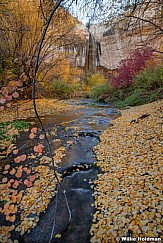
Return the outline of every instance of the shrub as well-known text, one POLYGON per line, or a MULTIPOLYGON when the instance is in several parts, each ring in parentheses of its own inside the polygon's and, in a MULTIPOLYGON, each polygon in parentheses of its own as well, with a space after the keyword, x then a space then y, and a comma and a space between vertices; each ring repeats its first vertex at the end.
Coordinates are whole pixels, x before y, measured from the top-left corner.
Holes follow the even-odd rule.
POLYGON ((105 83, 103 84, 97 85, 93 87, 92 88, 90 94, 90 98, 94 98, 95 99, 98 101, 103 101, 108 97, 109 93, 111 93, 113 88, 112 87, 112 86, 107 83, 105 83))
POLYGON ((88 84, 91 88, 92 87, 96 85, 100 85, 105 83, 106 81, 103 75, 99 73, 94 73, 96 74, 93 74, 87 78, 87 86, 88 84))
POLYGON ((57 98, 62 99, 70 98, 77 95, 80 90, 81 89, 79 84, 75 83, 76 84, 71 84, 61 80, 57 80, 53 81, 49 88, 50 89, 50 93, 49 91, 48 96, 57 98))
POLYGON ((112 83, 115 88, 125 88, 129 86, 134 82, 134 78, 135 76, 139 71, 144 69, 146 65, 146 62, 150 60, 152 57, 152 53, 151 49, 147 48, 141 48, 143 49, 138 49, 132 52, 129 57, 128 59, 122 61, 117 71, 117 76, 112 79, 112 83))
POLYGON ((159 88, 155 90, 151 93, 151 94, 149 98, 149 102, 151 102, 155 101, 159 99, 163 99, 163 88, 159 88))
POLYGON ((155 66, 157 67, 153 67, 147 68, 139 73, 135 78, 135 82, 134 87, 137 88, 143 88, 147 90, 155 89, 161 87, 163 84, 163 68, 160 66, 155 66))
POLYGON ((148 97, 145 97, 146 91, 147 90, 142 89, 138 89, 136 90, 135 90, 133 94, 132 94, 123 101, 120 101, 115 104, 118 104, 116 105, 120 107, 133 106, 140 105, 146 103, 148 99, 148 97))
POLYGON ((114 93, 112 94, 120 100, 123 100, 129 96, 133 91, 131 85, 130 87, 118 89, 115 89, 114 93))

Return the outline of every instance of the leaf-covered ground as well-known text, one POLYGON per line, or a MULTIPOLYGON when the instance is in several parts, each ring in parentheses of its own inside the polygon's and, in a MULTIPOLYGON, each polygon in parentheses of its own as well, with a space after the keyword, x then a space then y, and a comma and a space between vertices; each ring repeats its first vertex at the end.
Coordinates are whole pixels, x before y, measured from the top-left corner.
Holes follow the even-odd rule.
POLYGON ((3 176, 2 182, 0 186, 1 192, 1 208, 0 206, 1 220, 2 220, 0 230, 0 242, 14 242, 10 239, 12 231, 18 231, 22 236, 25 232, 29 232, 31 228, 35 227, 35 226, 39 220, 39 214, 45 210, 51 199, 55 195, 56 181, 54 177, 53 170, 46 166, 47 160, 43 160, 43 164, 33 167, 30 165, 20 165, 16 166, 12 162, 9 169, 9 165, 6 165, 8 170, 3 171, 3 175, 5 171, 5 176, 3 176))
MULTIPOLYGON (((9 147, 11 143, 15 142, 16 138, 19 137, 21 131, 25 130, 26 132, 28 129, 28 123, 30 126, 30 123, 23 121, 21 121, 21 119, 32 118, 30 117, 35 117, 35 114, 33 106, 33 102, 30 100, 19 100, 17 104, 13 103, 11 107, 0 112, 0 159, 4 157, 5 156, 7 152, 5 148, 9 147)), ((49 99, 43 98, 41 99, 36 99, 36 103, 38 114, 41 116, 52 115, 56 115, 61 112, 70 110, 74 109, 74 106, 68 104, 63 101, 55 99, 49 99)))
POLYGON ((161 237, 163 228, 162 215, 162 173, 163 159, 162 155, 163 149, 162 145, 163 139, 162 127, 163 123, 163 100, 153 103, 132 108, 122 111, 122 116, 112 122, 112 127, 109 127, 101 136, 101 142, 94 149, 97 156, 98 164, 102 170, 95 182, 95 187, 94 194, 96 211, 94 215, 93 224, 90 232, 92 236, 91 243, 100 243, 117 242, 116 237, 126 236, 130 229, 134 237, 161 237))
MULTIPOLYGON (((18 116, 18 118, 24 118, 35 117, 35 115, 33 107, 33 103, 31 100, 23 101, 19 100, 21 101, 18 101, 18 104, 13 104, 10 109, 9 107, 8 109, 1 112, 0 120, 0 124, 2 122, 11 121, 17 118, 17 114, 18 116)), ((40 116, 45 115, 43 116, 47 115, 58 114, 58 112, 62 112, 63 111, 72 109, 73 106, 67 104, 63 101, 55 99, 49 99, 44 98, 40 99, 36 99, 36 103, 38 112, 40 116)))

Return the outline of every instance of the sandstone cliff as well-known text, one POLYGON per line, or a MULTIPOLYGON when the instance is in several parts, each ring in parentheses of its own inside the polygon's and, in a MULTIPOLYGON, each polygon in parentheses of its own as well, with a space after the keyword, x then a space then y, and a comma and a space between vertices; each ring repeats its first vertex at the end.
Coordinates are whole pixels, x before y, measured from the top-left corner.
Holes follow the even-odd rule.
POLYGON ((153 48, 156 52, 155 53, 159 58, 163 57, 157 53, 163 51, 163 39, 162 18, 160 14, 161 10, 161 5, 156 5, 151 5, 151 6, 144 10, 145 6, 141 6, 132 14, 130 12, 130 16, 123 18, 122 17, 106 24, 101 24, 95 25, 91 27, 91 31, 97 41, 101 43, 101 48, 102 52, 100 58, 100 65, 107 68, 111 70, 116 69, 121 61, 127 58, 130 52, 135 49, 145 46, 149 46, 153 48), (133 14, 134 17, 130 18, 133 14))

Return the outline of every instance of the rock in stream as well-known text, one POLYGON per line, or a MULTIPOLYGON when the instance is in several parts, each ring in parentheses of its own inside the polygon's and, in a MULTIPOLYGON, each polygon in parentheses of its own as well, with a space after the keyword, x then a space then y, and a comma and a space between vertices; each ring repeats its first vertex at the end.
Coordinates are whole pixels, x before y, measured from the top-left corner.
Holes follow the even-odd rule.
POLYGON ((94 201, 92 195, 93 191, 91 188, 92 183, 96 177, 98 172, 97 167, 89 170, 85 171, 76 172, 71 175, 64 178, 61 185, 66 191, 67 198, 71 212, 72 217, 69 223, 69 215, 67 210, 65 198, 59 186, 58 193, 57 202, 56 206, 56 198, 52 201, 47 209, 45 214, 43 214, 38 224, 30 233, 23 236, 22 242, 27 243, 45 243, 49 242, 55 217, 55 224, 52 241, 50 242, 71 243, 78 243, 89 242, 90 238, 89 232, 92 222, 92 215, 94 211, 93 203, 94 201), (62 237, 58 239, 54 237, 58 235, 58 234, 62 237))

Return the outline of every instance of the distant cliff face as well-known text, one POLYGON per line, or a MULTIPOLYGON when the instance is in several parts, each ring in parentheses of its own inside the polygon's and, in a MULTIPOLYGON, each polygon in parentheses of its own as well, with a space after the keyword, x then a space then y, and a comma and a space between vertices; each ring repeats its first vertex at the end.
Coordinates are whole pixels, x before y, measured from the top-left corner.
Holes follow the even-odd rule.
POLYGON ((93 71, 95 70, 96 66, 101 66, 106 68, 110 70, 115 70, 119 66, 121 61, 128 58, 130 53, 134 50, 143 47, 147 46, 151 47, 155 50, 163 52, 163 31, 161 25, 161 15, 158 14, 160 10, 159 5, 155 4, 148 7, 146 11, 145 6, 141 5, 137 7, 136 12, 134 12, 136 18, 125 17, 127 18, 118 17, 114 20, 112 20, 106 24, 98 24, 91 26, 88 28, 80 22, 75 19, 74 18, 75 26, 69 33, 69 46, 63 47, 61 51, 65 52, 71 62, 75 65, 79 67, 84 67, 88 70, 93 71), (143 22, 139 20, 143 18, 143 22))
POLYGON ((150 31, 152 31, 150 26, 148 25, 141 33, 139 29, 132 31, 134 30, 129 29, 123 30, 117 27, 113 28, 108 28, 104 26, 100 26, 95 26, 92 30, 92 32, 95 37, 95 39, 99 41, 101 45, 100 67, 101 66, 106 67, 106 68, 111 70, 116 69, 122 60, 126 59, 129 55, 129 53, 133 50, 147 45, 153 48, 153 49, 160 50, 161 48, 162 39, 161 38, 155 39, 148 41, 150 31))

